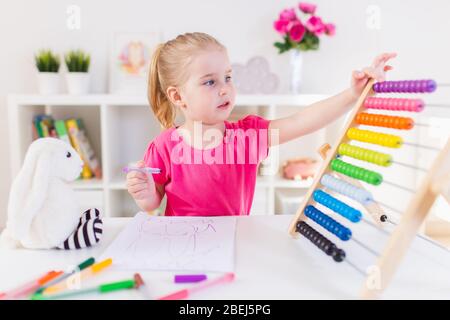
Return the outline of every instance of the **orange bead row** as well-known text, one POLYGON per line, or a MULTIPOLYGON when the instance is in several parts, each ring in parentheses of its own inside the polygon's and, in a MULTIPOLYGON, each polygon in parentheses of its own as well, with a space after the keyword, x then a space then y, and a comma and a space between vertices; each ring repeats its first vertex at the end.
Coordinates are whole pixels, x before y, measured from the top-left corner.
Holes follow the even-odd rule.
POLYGON ((406 130, 412 129, 414 125, 414 121, 412 118, 406 117, 392 116, 376 114, 363 113, 359 113, 356 117, 356 122, 361 125, 375 126, 406 130))

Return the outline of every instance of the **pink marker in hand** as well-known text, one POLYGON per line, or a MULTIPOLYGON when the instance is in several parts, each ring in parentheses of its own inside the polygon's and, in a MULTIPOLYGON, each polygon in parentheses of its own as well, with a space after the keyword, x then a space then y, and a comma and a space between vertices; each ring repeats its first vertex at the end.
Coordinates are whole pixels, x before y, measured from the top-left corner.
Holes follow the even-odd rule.
POLYGON ((122 171, 126 173, 128 173, 132 171, 137 171, 150 174, 157 174, 161 173, 161 169, 157 168, 145 167, 124 167, 122 171))

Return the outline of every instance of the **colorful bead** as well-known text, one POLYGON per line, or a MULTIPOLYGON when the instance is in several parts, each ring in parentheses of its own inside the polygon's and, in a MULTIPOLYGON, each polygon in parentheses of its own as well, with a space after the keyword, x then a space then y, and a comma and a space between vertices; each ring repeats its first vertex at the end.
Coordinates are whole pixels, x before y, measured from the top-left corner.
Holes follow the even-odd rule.
POLYGON ((333 258, 334 261, 338 262, 342 262, 345 258, 345 251, 339 248, 331 241, 313 228, 304 221, 299 221, 296 225, 296 231, 298 232, 310 241, 322 251, 333 258))
POLYGON ((391 116, 385 115, 374 114, 364 113, 360 113, 356 116, 355 120, 358 124, 363 125, 375 126, 407 130, 413 128, 414 124, 414 120, 410 118, 406 117, 391 116))
POLYGON ((392 158, 390 155, 359 147, 344 143, 339 146, 338 151, 340 155, 347 156, 360 160, 376 164, 382 166, 386 167, 392 165, 392 158))
POLYGON ((368 97, 364 102, 364 106, 369 109, 378 109, 398 111, 421 112, 424 108, 425 104, 423 100, 419 99, 394 98, 392 98, 368 97))
POLYGON ((357 201, 362 204, 367 205, 373 202, 373 197, 371 193, 364 189, 357 187, 352 184, 334 177, 328 174, 322 176, 320 183, 325 187, 333 191, 357 201))
POLYGON ((393 148, 399 148, 403 143, 403 139, 399 136, 389 134, 379 133, 367 130, 364 130, 356 128, 350 128, 347 132, 347 136, 349 139, 383 146, 393 148))
POLYGON ((330 232, 337 236, 340 240, 346 241, 350 239, 352 234, 351 230, 347 228, 335 220, 319 210, 309 204, 305 209, 305 215, 330 232))
POLYGON ((321 190, 315 190, 313 194, 313 199, 318 203, 330 209, 351 221, 355 223, 361 221, 362 215, 360 211, 353 208, 341 201, 337 199, 325 192, 321 190))
POLYGON ((387 81, 375 83, 373 86, 373 90, 378 93, 388 93, 392 92, 399 93, 430 93, 435 91, 437 87, 436 81, 429 79, 424 80, 414 80, 392 81, 387 81))
POLYGON ((382 175, 376 172, 365 169, 345 162, 339 159, 333 159, 331 162, 331 168, 332 170, 343 174, 348 176, 368 183, 373 185, 377 185, 381 184, 383 180, 382 175))

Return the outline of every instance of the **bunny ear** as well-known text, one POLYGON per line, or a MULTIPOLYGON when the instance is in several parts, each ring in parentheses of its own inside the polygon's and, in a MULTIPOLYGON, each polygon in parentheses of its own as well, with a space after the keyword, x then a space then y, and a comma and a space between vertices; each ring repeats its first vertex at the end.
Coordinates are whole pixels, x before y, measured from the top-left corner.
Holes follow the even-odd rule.
POLYGON ((42 141, 39 145, 30 146, 22 168, 14 182, 11 189, 9 211, 8 215, 11 220, 11 230, 15 237, 20 240, 28 234, 33 219, 42 207, 44 203, 48 189, 51 166, 51 155, 50 150, 44 150, 45 143, 42 141))

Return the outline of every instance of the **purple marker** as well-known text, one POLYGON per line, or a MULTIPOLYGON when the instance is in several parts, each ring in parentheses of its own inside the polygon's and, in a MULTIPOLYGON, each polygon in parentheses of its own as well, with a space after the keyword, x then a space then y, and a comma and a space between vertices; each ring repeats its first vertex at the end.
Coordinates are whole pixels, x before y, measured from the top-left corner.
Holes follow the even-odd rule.
POLYGON ((187 283, 198 282, 203 281, 207 279, 207 276, 204 274, 199 274, 197 275, 175 275, 174 278, 174 282, 177 283, 187 283))
POLYGON ((140 168, 136 167, 124 167, 122 171, 126 173, 130 172, 131 171, 139 171, 145 173, 153 174, 157 174, 161 173, 161 169, 157 168, 145 167, 140 168))

